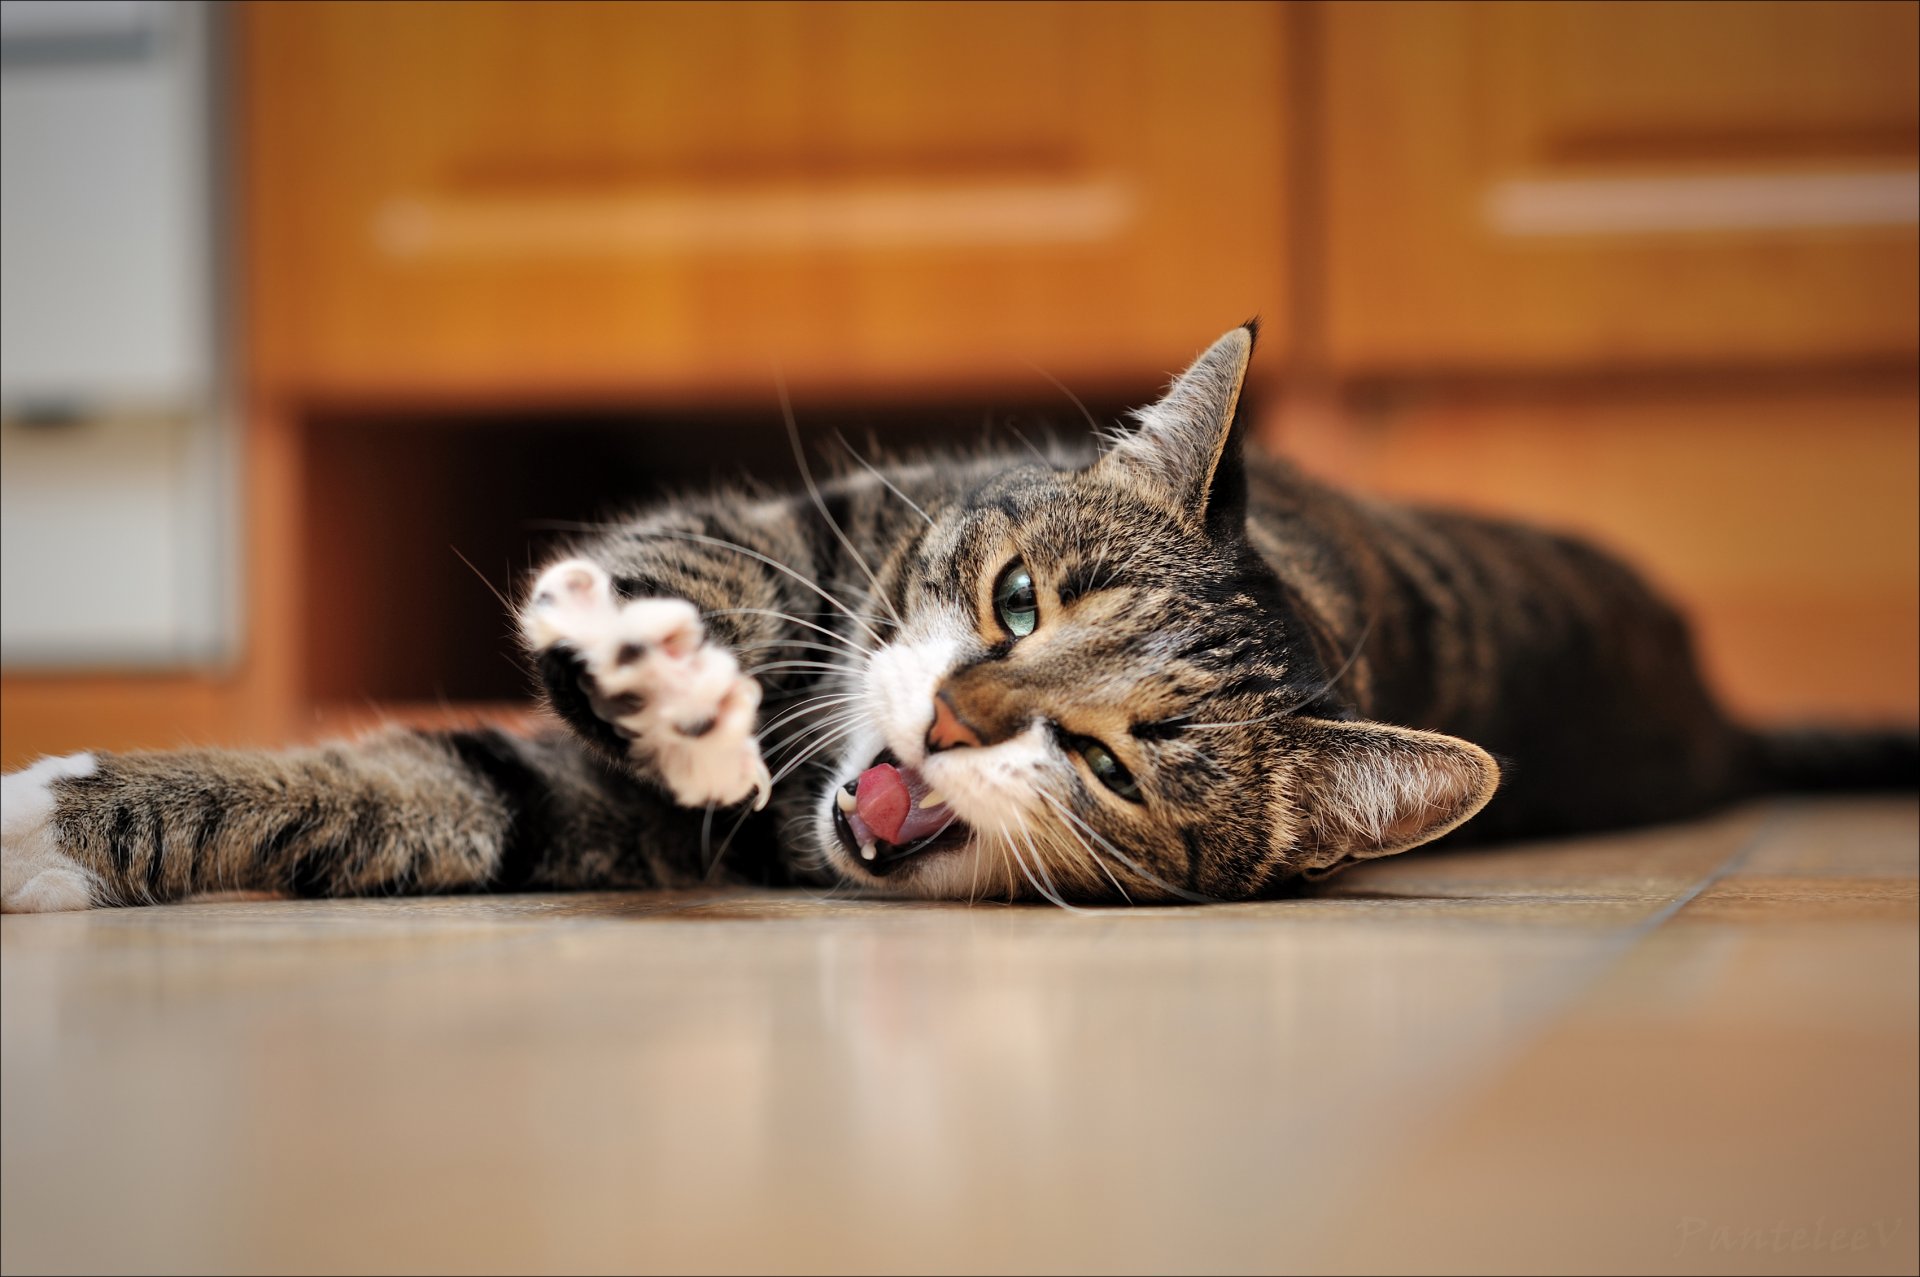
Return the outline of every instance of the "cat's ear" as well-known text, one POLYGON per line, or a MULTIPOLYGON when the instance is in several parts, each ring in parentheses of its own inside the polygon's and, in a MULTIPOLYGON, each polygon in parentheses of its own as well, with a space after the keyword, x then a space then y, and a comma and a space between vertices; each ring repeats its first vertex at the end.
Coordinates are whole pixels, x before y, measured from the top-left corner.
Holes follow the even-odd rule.
POLYGON ((1377 723, 1294 719, 1292 724, 1303 733, 1288 770, 1286 795, 1296 814, 1297 866, 1311 875, 1348 862, 1393 854, 1435 839, 1475 815, 1493 795, 1500 778, 1498 763, 1485 750, 1460 738, 1377 723))
POLYGON ((1115 441, 1096 466, 1125 472, 1130 480, 1156 491, 1186 523, 1220 534, 1237 534, 1245 523, 1246 480, 1241 453, 1242 430, 1237 421, 1241 392, 1257 335, 1258 321, 1251 321, 1219 338, 1173 384, 1162 400, 1133 414, 1137 426, 1115 441))

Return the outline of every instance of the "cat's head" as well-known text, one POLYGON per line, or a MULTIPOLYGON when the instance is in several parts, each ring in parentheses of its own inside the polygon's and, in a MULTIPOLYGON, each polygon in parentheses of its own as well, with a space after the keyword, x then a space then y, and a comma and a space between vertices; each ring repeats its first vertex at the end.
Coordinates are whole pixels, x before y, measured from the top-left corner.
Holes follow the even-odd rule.
POLYGON ((1088 467, 1064 470, 1037 463, 1001 468, 929 512, 929 525, 880 572, 900 624, 854 676, 853 734, 809 817, 829 868, 844 881, 897 893, 935 897, 1016 896, 1098 901, 1247 898, 1292 875, 1415 847, 1466 820, 1490 797, 1499 773, 1484 750, 1452 737, 1356 719, 1338 691, 1340 652, 1249 543, 1238 403, 1256 332, 1251 324, 1220 339, 1088 467))

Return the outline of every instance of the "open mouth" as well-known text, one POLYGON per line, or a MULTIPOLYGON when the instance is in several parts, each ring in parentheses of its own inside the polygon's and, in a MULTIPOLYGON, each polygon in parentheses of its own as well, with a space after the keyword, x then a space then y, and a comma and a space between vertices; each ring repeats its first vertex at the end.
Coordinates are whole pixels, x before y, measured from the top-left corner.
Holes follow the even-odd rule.
POLYGON ((918 772, 899 763, 890 750, 880 754, 868 768, 835 793, 834 826, 844 848, 870 873, 885 877, 913 857, 964 846, 971 832, 918 772))

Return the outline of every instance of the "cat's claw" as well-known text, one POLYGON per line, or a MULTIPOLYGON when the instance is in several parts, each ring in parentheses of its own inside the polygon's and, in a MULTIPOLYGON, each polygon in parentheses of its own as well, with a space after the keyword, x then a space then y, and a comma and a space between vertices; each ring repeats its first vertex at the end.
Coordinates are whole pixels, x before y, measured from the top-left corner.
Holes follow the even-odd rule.
POLYGON ((773 787, 753 729, 762 689, 726 649, 707 642, 696 607, 681 599, 616 600, 608 573, 589 561, 574 558, 552 566, 537 580, 522 618, 523 635, 537 653, 564 646, 581 661, 579 684, 595 714, 624 739, 634 760, 650 764, 682 806, 738 803, 752 796, 755 811, 765 807, 773 787))

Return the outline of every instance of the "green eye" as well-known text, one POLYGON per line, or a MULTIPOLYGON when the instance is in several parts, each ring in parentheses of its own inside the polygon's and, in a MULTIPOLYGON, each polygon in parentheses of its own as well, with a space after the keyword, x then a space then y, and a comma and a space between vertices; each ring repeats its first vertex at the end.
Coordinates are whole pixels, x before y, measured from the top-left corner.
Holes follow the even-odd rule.
POLYGON ((1142 802, 1138 784, 1127 770, 1105 746, 1094 740, 1082 739, 1076 743, 1076 748, 1097 779, 1122 798, 1135 802, 1142 802))
POLYGON ((1000 622, 1013 637, 1018 638, 1031 634, 1037 625, 1038 613, 1037 599, 1031 576, 1019 560, 1015 560, 1004 569, 996 582, 993 593, 993 602, 996 615, 1000 622))

